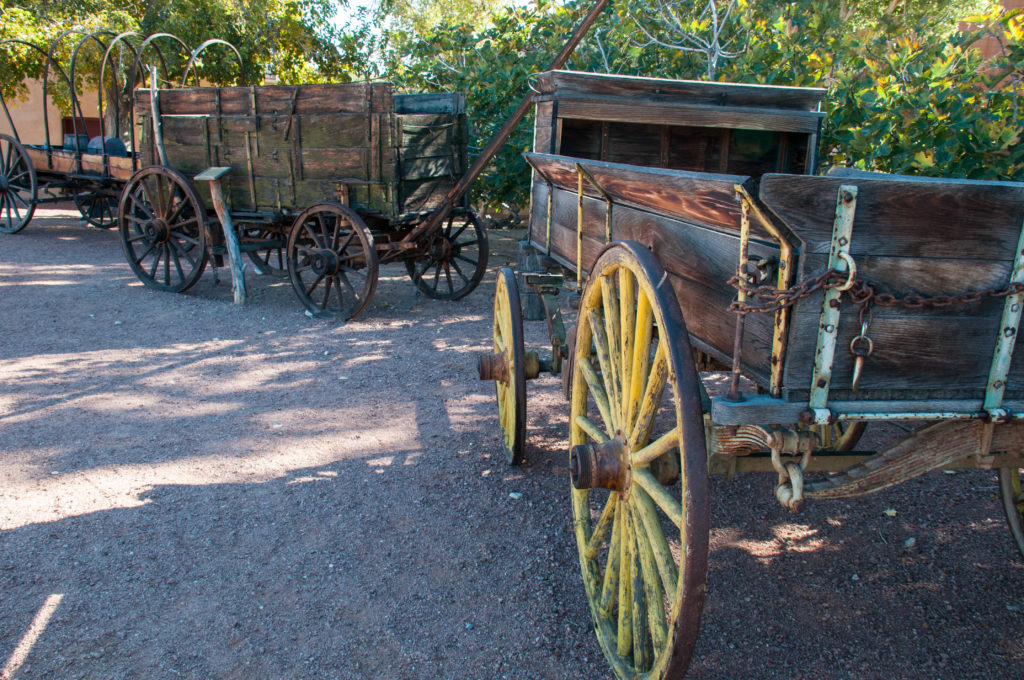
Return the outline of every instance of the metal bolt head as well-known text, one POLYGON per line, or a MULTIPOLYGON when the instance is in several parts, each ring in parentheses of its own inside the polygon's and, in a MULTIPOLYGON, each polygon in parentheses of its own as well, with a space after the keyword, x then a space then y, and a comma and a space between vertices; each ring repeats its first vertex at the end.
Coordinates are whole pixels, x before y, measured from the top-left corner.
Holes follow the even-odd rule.
POLYGON ((827 386, 827 382, 824 378, 820 378, 817 382, 817 387, 821 388, 825 388, 827 386))
POLYGON ((1002 388, 1004 384, 1001 380, 996 380, 992 385, 993 388, 999 390, 997 389, 1002 389, 1002 388))
POLYGON ((1019 312, 1021 308, 1019 303, 1015 303, 1011 305, 1011 311, 1015 313, 1019 312))
POLYGON ((845 237, 840 237, 837 243, 841 246, 846 246, 848 243, 848 239, 845 237))
POLYGON ((1004 329, 1004 335, 1009 338, 1014 336, 1016 331, 1013 327, 1008 327, 1004 329))
POLYGON ((824 329, 826 333, 833 333, 835 330, 835 326, 832 324, 827 324, 824 329))

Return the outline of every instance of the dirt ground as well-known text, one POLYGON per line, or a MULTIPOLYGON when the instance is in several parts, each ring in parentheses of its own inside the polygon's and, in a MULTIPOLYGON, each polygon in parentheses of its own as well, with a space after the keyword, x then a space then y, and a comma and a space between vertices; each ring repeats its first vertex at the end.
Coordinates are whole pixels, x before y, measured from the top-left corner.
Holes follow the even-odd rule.
MULTIPOLYGON (((73 211, 44 210, 23 233, 0 239, 0 678, 74 678, 605 679, 610 675, 590 627, 573 545, 566 466, 566 406, 553 377, 530 383, 527 462, 516 470, 504 465, 491 386, 477 381, 474 357, 490 345, 493 271, 478 291, 456 304, 416 297, 402 267, 384 269, 374 303, 360 319, 342 327, 306 318, 286 281, 252 277, 248 307, 232 305, 228 275, 216 286, 209 272, 187 295, 162 294, 142 287, 125 264, 115 233, 82 226, 73 211)), ((951 678, 1024 678, 1024 563, 1008 536, 992 472, 929 475, 895 490, 851 502, 813 503, 798 517, 777 507, 768 475, 712 480, 712 546, 705 617, 690 674, 691 678, 951 678)), ((491 269, 514 260, 515 233, 493 233, 491 269)), ((542 349, 543 324, 532 323, 527 339, 542 349)))

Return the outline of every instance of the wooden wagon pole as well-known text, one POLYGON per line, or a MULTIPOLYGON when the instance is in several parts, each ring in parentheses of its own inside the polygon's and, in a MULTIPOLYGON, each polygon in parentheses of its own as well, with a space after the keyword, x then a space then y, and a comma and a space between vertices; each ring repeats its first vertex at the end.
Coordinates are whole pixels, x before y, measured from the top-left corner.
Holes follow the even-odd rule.
MULTIPOLYGON (((455 205, 465 194, 472 183, 476 180, 521 122, 534 103, 533 94, 529 93, 522 100, 512 115, 490 141, 468 170, 429 216, 405 237, 404 242, 413 242, 423 235, 436 231, 455 205)), ((566 62, 581 40, 589 31, 610 0, 597 0, 575 30, 547 70, 559 70, 566 62)))

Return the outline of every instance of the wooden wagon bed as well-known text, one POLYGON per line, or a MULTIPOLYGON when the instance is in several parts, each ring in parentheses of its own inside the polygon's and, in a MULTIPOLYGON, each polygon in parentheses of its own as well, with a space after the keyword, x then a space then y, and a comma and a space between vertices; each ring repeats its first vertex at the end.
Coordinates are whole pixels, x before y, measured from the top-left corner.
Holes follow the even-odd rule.
MULTIPOLYGON (((424 215, 437 206, 465 169, 466 121, 463 96, 459 94, 395 95, 391 83, 347 83, 343 84, 175 89, 158 91, 156 98, 167 164, 189 175, 216 166, 232 168, 223 181, 227 201, 234 212, 265 213, 269 216, 289 215, 324 200, 342 200, 364 215, 379 215, 397 223, 424 215)), ((155 139, 150 91, 136 92, 136 112, 140 119, 144 165, 161 162, 155 139)))

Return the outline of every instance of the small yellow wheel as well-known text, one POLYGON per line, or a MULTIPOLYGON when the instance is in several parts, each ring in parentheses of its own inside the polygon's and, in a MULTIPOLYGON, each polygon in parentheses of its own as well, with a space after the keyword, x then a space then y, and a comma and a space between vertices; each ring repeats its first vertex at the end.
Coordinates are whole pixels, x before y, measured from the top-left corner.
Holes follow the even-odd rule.
POLYGON ((521 306, 515 275, 511 268, 503 267, 498 272, 494 301, 493 342, 494 355, 485 359, 490 361, 489 368, 485 370, 483 358, 481 362, 481 378, 495 380, 500 427, 503 435, 502 443, 509 465, 518 465, 523 461, 524 455, 526 411, 525 360, 521 306))
POLYGON ((671 285, 654 256, 640 244, 620 241, 605 248, 595 264, 581 302, 575 340, 570 423, 570 470, 575 531, 584 585, 599 643, 617 678, 650 680, 682 677, 688 666, 700 625, 706 580, 709 534, 707 457, 698 377, 680 309, 671 285))
POLYGON ((1024 555, 1024 493, 1021 482, 1021 468, 999 468, 1000 493, 1006 514, 1009 527, 1014 540, 1022 555, 1024 555))

